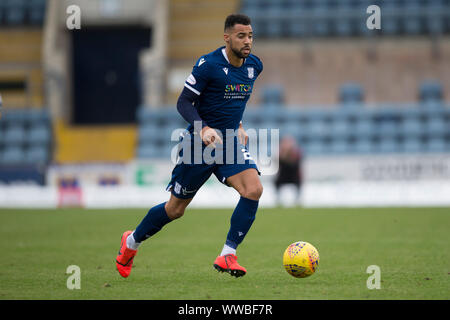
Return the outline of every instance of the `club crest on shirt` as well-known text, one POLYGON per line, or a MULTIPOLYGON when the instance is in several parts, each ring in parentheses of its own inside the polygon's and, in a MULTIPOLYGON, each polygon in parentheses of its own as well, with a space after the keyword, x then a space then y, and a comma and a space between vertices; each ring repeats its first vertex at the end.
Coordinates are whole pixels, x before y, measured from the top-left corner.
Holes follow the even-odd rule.
POLYGON ((249 67, 247 68, 248 72, 248 78, 252 79, 254 76, 254 69, 253 67, 249 67))

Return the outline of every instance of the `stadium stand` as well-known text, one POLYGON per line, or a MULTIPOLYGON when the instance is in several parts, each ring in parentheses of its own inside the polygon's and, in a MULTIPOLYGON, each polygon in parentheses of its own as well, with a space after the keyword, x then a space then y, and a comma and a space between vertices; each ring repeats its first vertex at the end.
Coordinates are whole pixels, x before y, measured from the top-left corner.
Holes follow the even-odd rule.
MULTIPOLYGON (((267 103, 254 108, 248 108, 244 115, 245 128, 263 129, 280 128, 280 136, 289 135, 295 137, 307 155, 368 154, 379 153, 405 153, 450 152, 450 105, 443 101, 439 83, 432 81, 425 81, 418 89, 418 95, 422 99, 416 103, 394 103, 380 104, 375 107, 370 107, 363 103, 363 87, 354 83, 344 84, 339 92, 341 103, 332 107, 326 106, 292 107, 288 108, 281 103, 267 103), (425 102, 428 98, 435 102, 434 108, 428 108, 425 102), (348 102, 354 107, 349 109, 348 102)), ((171 149, 167 142, 173 129, 186 128, 186 124, 177 113, 175 106, 158 109, 151 109, 143 106, 138 110, 139 132, 137 158, 163 158, 169 156, 171 149)), ((282 101, 279 90, 275 95, 270 87, 268 92, 263 91, 264 101, 273 94, 277 101, 282 101)))
POLYGON ((49 112, 45 109, 11 109, 2 111, 2 117, 0 123, 0 166, 35 164, 47 164, 52 158, 53 143, 51 122, 49 112))
POLYGON ((42 26, 44 20, 45 14, 46 4, 46 0, 0 0, 0 25, 7 26, 42 26))
MULTIPOLYGON (((222 32, 223 17, 234 7, 251 16, 260 49, 265 41, 313 38, 317 40, 332 38, 334 42, 313 44, 300 53, 302 61, 295 55, 282 66, 275 59, 268 63, 263 76, 269 73, 272 83, 264 82, 256 91, 259 97, 255 106, 247 109, 243 119, 246 128, 280 128, 280 135, 293 135, 308 155, 368 154, 381 153, 450 152, 450 105, 444 100, 446 94, 442 79, 424 81, 419 87, 403 82, 399 84, 398 93, 406 86, 416 93, 417 102, 373 103, 373 87, 379 89, 378 98, 386 92, 390 85, 385 83, 369 88, 361 75, 365 66, 383 71, 376 75, 377 79, 383 78, 394 79, 404 60, 418 58, 405 54, 410 49, 404 41, 400 50, 388 43, 376 52, 378 61, 369 66, 367 50, 357 37, 372 35, 408 38, 416 36, 444 35, 450 33, 450 0, 386 0, 279 0, 233 0, 231 4, 216 0, 200 1, 172 0, 170 5, 168 55, 170 65, 187 64, 192 67, 192 60, 222 44, 222 39, 216 35, 222 32), (366 9, 369 4, 376 4, 383 8, 383 29, 370 31, 365 27, 366 9), (314 95, 323 97, 324 101, 332 101, 330 91, 336 104, 299 104, 314 95), (290 86, 280 85, 274 78, 281 75, 290 81, 290 86), (355 81, 340 81, 342 72, 350 74, 355 81), (339 44, 344 38, 362 46, 339 44), (312 83, 310 74, 319 75, 318 80, 312 83), (300 94, 293 99, 287 99, 293 92, 300 94), (303 70, 302 79, 297 74, 297 69, 303 70), (273 72, 270 68, 278 68, 278 76, 273 72), (294 99, 298 104, 289 103, 294 99)), ((44 105, 41 64, 42 26, 45 16, 45 0, 0 0, 0 63, 20 66, 15 70, 0 68, 0 81, 7 89, 3 95, 6 107, 0 122, 0 163, 7 165, 21 163, 47 163, 51 161, 94 161, 92 149, 82 150, 83 140, 95 137, 100 141, 111 140, 114 146, 127 135, 120 131, 113 135, 107 135, 102 127, 97 131, 82 130, 69 134, 55 126, 54 130, 47 110, 29 106, 44 105), (57 143, 62 156, 52 159, 52 148, 57 143)), ((170 143, 176 144, 177 134, 172 135, 174 129, 183 129, 187 126, 173 104, 157 106, 142 105, 137 114, 137 130, 136 158, 167 158, 171 152, 170 143)), ((429 47, 421 46, 414 51, 423 55, 423 62, 440 64, 428 56, 429 47)), ((104 159, 123 160, 107 153, 104 159)), ((429 65, 423 64, 417 68, 419 74, 429 65)), ((134 136, 128 132, 129 141, 135 142, 134 136)))
POLYGON ((443 0, 431 0, 427 1, 415 0, 311 0, 301 0, 297 1, 287 0, 276 1, 254 0, 242 0, 242 12, 254 18, 256 31, 259 37, 267 38, 288 37, 324 37, 347 36, 362 36, 379 33, 387 35, 398 35, 441 34, 450 32, 450 25, 445 22, 450 20, 450 2, 443 0), (366 8, 371 5, 378 5, 383 11, 383 30, 369 30, 366 26, 366 8))
POLYGON ((53 141, 53 133, 50 112, 44 107, 43 86, 43 75, 41 62, 42 34, 42 27, 45 15, 46 5, 46 0, 0 0, 0 89, 3 100, 0 122, 0 171, 4 173, 13 171, 22 172, 33 171, 32 166, 44 166, 52 160, 53 141))

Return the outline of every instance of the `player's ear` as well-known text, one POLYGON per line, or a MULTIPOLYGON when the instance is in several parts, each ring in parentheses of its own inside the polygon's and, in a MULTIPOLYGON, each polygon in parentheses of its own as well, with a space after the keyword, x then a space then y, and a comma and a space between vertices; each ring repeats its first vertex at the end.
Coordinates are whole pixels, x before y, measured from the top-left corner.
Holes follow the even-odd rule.
POLYGON ((227 44, 228 43, 230 38, 230 34, 226 32, 224 32, 224 40, 227 44))

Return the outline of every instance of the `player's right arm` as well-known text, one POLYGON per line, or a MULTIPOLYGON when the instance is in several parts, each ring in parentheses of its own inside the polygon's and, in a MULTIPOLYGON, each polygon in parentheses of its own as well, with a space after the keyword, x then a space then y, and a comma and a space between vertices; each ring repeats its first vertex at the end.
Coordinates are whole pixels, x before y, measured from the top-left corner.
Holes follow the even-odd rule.
POLYGON ((209 75, 208 68, 208 64, 204 57, 201 57, 193 68, 192 72, 185 81, 184 88, 177 102, 177 109, 184 119, 194 127, 194 130, 199 127, 198 132, 203 142, 207 145, 216 146, 216 143, 222 143, 222 140, 218 133, 214 129, 209 127, 206 122, 202 120, 194 103, 195 103, 209 82, 208 75, 209 75), (201 123, 201 126, 195 126, 196 121, 197 122, 201 123))
POLYGON ((184 119, 194 127, 194 129, 199 128, 199 133, 202 140, 207 146, 211 144, 211 146, 215 148, 217 143, 223 143, 220 137, 216 131, 208 126, 206 122, 202 120, 194 104, 198 97, 195 93, 186 88, 184 88, 178 99, 177 106, 178 112, 182 115, 184 119), (201 126, 197 126, 196 123, 201 123, 201 126))

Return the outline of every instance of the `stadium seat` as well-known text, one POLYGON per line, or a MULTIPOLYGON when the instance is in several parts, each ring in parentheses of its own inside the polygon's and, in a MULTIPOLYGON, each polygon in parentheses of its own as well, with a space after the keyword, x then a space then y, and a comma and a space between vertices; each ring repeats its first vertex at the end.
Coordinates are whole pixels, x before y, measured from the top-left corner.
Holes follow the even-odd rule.
POLYGON ((244 127, 249 128, 247 127, 260 128, 265 118, 264 113, 263 115, 259 108, 248 108, 245 112, 243 116, 243 119, 244 127))
POLYGON ((317 155, 324 154, 326 150, 325 144, 317 140, 313 140, 306 144, 304 146, 305 153, 308 155, 317 155))
POLYGON ((6 14, 5 7, 5 3, 2 1, 0 1, 0 25, 2 24, 5 18, 6 14))
POLYGON ((288 36, 295 37, 303 37, 309 35, 310 31, 310 26, 307 21, 299 17, 292 15, 291 19, 290 17, 286 27, 287 31, 286 32, 288 36))
POLYGON ((446 147, 445 139, 442 137, 436 137, 429 139, 425 145, 427 151, 432 152, 446 152, 448 151, 446 147))
POLYGON ((440 82, 433 80, 428 80, 421 83, 419 89, 419 97, 420 101, 424 102, 425 101, 442 101, 443 95, 443 90, 442 85, 440 82))
POLYGON ((264 13, 267 20, 271 22, 267 24, 267 30, 266 28, 267 36, 270 37, 275 38, 284 36, 283 32, 284 32, 283 24, 284 20, 284 13, 282 8, 277 6, 272 6, 266 9, 264 13))
POLYGON ((310 136, 314 139, 320 139, 324 137, 325 135, 330 134, 329 128, 325 121, 317 120, 313 120, 308 123, 307 129, 310 136))
POLYGON ((279 124, 274 118, 266 117, 260 125, 260 128, 265 129, 275 129, 279 128, 279 124))
POLYGON ((20 25, 25 23, 26 1, 24 0, 5 0, 5 20, 7 24, 12 25, 20 25))
POLYGON ((280 105, 284 103, 284 96, 283 87, 279 85, 268 85, 262 88, 262 96, 261 98, 262 104, 278 104, 280 105))
POLYGON ((7 165, 13 165, 22 164, 24 161, 25 156, 24 151, 20 146, 14 145, 12 146, 5 147, 0 155, 0 164, 7 165))
POLYGON ((28 7, 30 23, 33 25, 42 25, 45 17, 46 4, 46 0, 29 0, 28 7))
POLYGON ((32 164, 44 164, 48 162, 49 158, 48 148, 47 147, 38 145, 39 146, 33 146, 26 150, 25 155, 24 161, 27 163, 32 164))
POLYGON ((376 128, 374 124, 369 120, 364 119, 362 120, 356 121, 354 125, 352 126, 351 130, 356 136, 364 138, 369 138, 373 137, 376 133, 376 128))
POLYGON ((382 153, 392 153, 397 152, 399 151, 399 147, 395 139, 391 139, 387 138, 389 139, 382 139, 377 146, 377 151, 381 152, 382 153))
POLYGON ((33 125, 41 124, 46 126, 50 125, 50 115, 47 109, 28 109, 24 114, 24 119, 28 124, 33 125))
POLYGON ((379 137, 384 138, 382 139, 389 138, 394 138, 400 134, 399 126, 396 122, 392 121, 382 121, 375 126, 376 134, 379 137))
POLYGON ((403 9, 403 25, 404 29, 407 34, 415 35, 418 34, 423 33, 424 29, 422 23, 423 12, 422 1, 420 0, 409 0, 406 5, 403 9))
POLYGON ((358 153, 365 154, 369 153, 374 152, 374 145, 371 139, 365 138, 357 138, 357 139, 354 143, 350 145, 350 149, 355 152, 358 153))
POLYGON ((298 123, 290 122, 285 125, 281 127, 280 128, 280 137, 284 136, 285 135, 294 136, 292 137, 298 138, 301 131, 300 124, 298 123))
POLYGON ((423 151, 424 149, 423 145, 420 139, 412 137, 407 137, 403 142, 401 146, 401 150, 405 152, 410 153, 408 152, 417 153, 423 151))
POLYGON ((167 144, 169 144, 173 141, 179 141, 180 135, 182 133, 186 131, 186 129, 177 127, 175 126, 167 126, 161 130, 161 134, 167 144))
POLYGON ((421 107, 425 110, 430 112, 437 111, 443 108, 444 105, 442 101, 436 100, 426 100, 421 103, 421 107))
POLYGON ((145 124, 140 126, 139 125, 138 134, 138 138, 140 143, 148 143, 156 140, 161 135, 163 135, 163 130, 165 129, 156 126, 152 124, 145 124))
POLYGON ((337 1, 335 19, 333 19, 334 29, 338 36, 350 36, 355 33, 354 23, 352 19, 354 10, 354 5, 351 1, 347 0, 337 1))
POLYGON ((446 123, 444 117, 434 116, 428 119, 426 127, 426 133, 430 136, 443 136, 450 133, 450 128, 446 123))
POLYGON ((428 33, 433 34, 442 34, 445 30, 446 8, 445 0, 428 0, 425 11, 426 17, 426 28, 428 33))
POLYGON ((388 35, 394 35, 400 33, 400 22, 398 17, 402 9, 400 5, 399 1, 394 1, 384 1, 382 5, 382 24, 381 33, 388 35))
POLYGON ((339 154, 343 154, 348 153, 351 149, 351 147, 347 141, 348 140, 342 139, 335 139, 330 145, 328 150, 332 153, 339 154))
POLYGON ((353 102, 360 102, 364 100, 364 95, 363 90, 360 84, 356 83, 344 83, 339 89, 339 101, 344 104, 350 103, 353 102))
POLYGON ((49 127, 42 124, 36 124, 31 126, 27 132, 26 137, 27 135, 26 139, 27 143, 34 145, 43 145, 47 146, 50 144, 51 138, 51 132, 49 127))
POLYGON ((400 126, 400 131, 401 135, 405 137, 408 136, 418 137, 423 131, 423 126, 421 122, 418 118, 414 118, 410 117, 412 118, 407 118, 403 120, 400 126))
POLYGON ((142 159, 150 158, 154 158, 158 157, 159 150, 153 144, 149 144, 145 143, 146 144, 139 144, 138 148, 137 149, 137 158, 142 159))
POLYGON ((143 124, 151 121, 152 119, 153 121, 153 110, 145 106, 141 106, 137 109, 136 114, 136 118, 138 122, 138 123, 143 124))
POLYGON ((27 111, 25 111, 21 109, 17 110, 6 110, 2 111, 2 114, 1 121, 5 126, 18 125, 25 125, 27 121, 27 111))
POLYGON ((26 132, 23 126, 17 124, 13 124, 4 131, 4 141, 5 145, 11 146, 16 145, 21 145, 25 142, 26 138, 26 132))
POLYGON ((329 36, 331 33, 331 21, 328 17, 329 14, 327 2, 323 1, 315 1, 314 6, 311 13, 311 20, 312 34, 316 36, 329 36))
POLYGON ((329 129, 332 136, 340 138, 345 138, 349 136, 349 135, 353 130, 353 128, 350 128, 348 121, 336 119, 334 119, 329 129))

